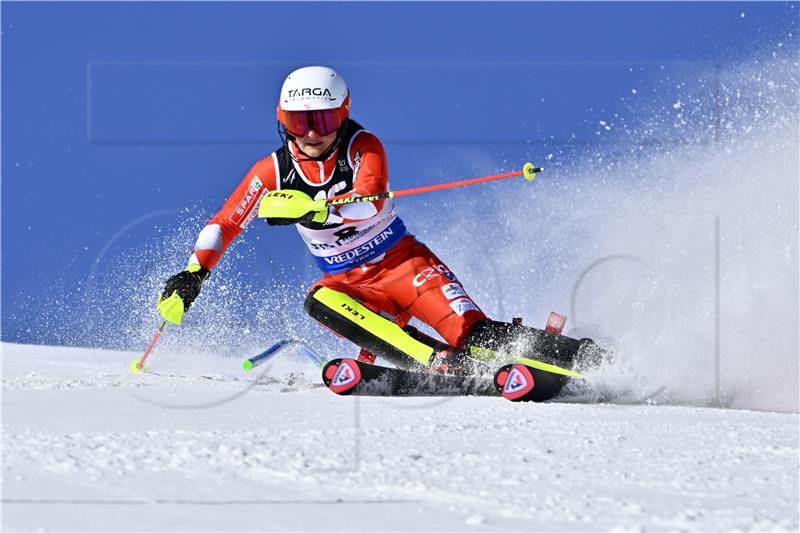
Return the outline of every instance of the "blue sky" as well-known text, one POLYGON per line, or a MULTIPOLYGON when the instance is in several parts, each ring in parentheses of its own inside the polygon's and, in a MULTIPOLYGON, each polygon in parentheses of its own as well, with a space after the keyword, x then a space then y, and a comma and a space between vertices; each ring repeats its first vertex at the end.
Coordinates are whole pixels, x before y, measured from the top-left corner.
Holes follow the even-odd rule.
MULTIPOLYGON (((193 236, 252 164, 278 146, 273 108, 284 75, 300 65, 325 63, 339 70, 353 90, 353 116, 382 139, 389 155, 392 187, 401 188, 507 170, 530 158, 541 162, 550 153, 564 161, 598 143, 598 122, 619 115, 634 124, 631 109, 667 104, 673 98, 664 79, 699 89, 709 80, 697 76, 701 66, 732 64, 778 42, 796 43, 798 8, 792 3, 709 2, 705 3, 531 3, 513 2, 381 3, 3 2, 2 7, 2 335, 3 341, 91 343, 80 320, 87 308, 103 309, 102 329, 119 327, 132 300, 145 301, 156 284, 152 274, 179 271, 191 249, 193 236)), ((235 257, 225 258, 220 270, 244 272, 258 282, 273 283, 276 277, 301 286, 312 281, 315 274, 296 235, 286 228, 268 229, 257 224, 248 231, 235 257)), ((671 142, 670 131, 655 140, 671 142)))

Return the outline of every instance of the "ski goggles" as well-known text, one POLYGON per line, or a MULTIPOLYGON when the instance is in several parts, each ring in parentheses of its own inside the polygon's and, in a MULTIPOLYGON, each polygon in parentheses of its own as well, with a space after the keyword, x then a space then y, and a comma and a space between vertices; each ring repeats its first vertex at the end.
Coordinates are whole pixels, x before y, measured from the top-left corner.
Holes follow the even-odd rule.
POLYGON ((326 109, 322 110, 296 111, 283 111, 283 124, 287 132, 296 137, 304 137, 313 129, 321 136, 325 136, 334 132, 340 127, 343 121, 340 109, 326 109))

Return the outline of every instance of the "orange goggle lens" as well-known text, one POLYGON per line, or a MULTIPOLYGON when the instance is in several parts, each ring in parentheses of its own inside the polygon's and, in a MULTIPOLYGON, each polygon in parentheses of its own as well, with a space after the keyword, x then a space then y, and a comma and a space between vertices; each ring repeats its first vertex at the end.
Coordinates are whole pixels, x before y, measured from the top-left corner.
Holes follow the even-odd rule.
POLYGON ((289 134, 298 137, 305 137, 313 128, 319 135, 324 136, 334 132, 341 126, 342 120, 340 117, 338 109, 327 109, 323 110, 299 111, 283 111, 284 122, 284 126, 289 134))

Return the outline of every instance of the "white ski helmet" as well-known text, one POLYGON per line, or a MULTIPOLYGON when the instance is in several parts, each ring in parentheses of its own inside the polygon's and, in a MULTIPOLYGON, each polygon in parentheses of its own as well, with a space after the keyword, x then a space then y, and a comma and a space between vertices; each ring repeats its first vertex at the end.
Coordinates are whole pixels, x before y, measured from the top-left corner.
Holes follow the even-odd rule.
POLYGON ((289 74, 283 84, 277 109, 277 117, 287 134, 297 137, 305 136, 312 128, 322 136, 335 132, 348 117, 350 105, 350 95, 344 79, 333 70, 327 67, 317 66, 308 66, 296 70, 289 74))

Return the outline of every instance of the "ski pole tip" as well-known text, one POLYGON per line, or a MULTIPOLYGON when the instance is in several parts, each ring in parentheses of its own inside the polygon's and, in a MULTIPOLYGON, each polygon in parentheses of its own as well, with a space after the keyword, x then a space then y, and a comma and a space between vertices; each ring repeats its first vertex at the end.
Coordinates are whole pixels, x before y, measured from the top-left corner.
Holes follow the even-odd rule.
POLYGON ((544 170, 544 167, 536 167, 532 162, 526 162, 523 167, 522 171, 523 175, 527 180, 531 181, 535 178, 536 174, 544 170))
POLYGON ((137 374, 143 372, 144 368, 142 364, 140 363, 140 359, 137 358, 130 364, 129 369, 131 374, 137 374))
POLYGON ((252 361, 248 359, 249 360, 245 360, 242 364, 243 369, 246 371, 250 371, 253 367, 254 366, 252 361))

